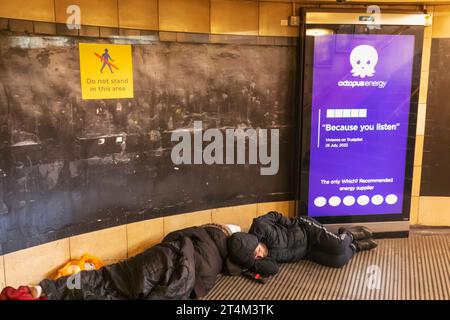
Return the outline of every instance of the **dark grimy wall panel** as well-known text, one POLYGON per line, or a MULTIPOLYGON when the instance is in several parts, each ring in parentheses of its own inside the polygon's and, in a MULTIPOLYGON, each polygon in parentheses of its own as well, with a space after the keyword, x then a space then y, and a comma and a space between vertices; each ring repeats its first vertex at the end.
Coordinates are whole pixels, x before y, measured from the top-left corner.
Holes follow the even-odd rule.
POLYGON ((432 40, 430 72, 426 119, 423 160, 422 178, 420 195, 424 196, 450 196, 450 75, 448 71, 450 64, 450 39, 442 38, 432 40))
POLYGON ((269 46, 198 44, 159 42, 133 45, 134 99, 83 101, 81 97, 78 47, 79 38, 57 37, 19 36, 4 34, 0 38, 0 255, 9 252, 68 236, 149 218, 216 207, 249 203, 292 199, 294 192, 292 170, 295 163, 296 148, 293 141, 296 133, 293 100, 296 49, 289 46, 269 46), (174 166, 171 160, 171 131, 182 128, 193 128, 193 120, 202 120, 205 128, 280 128, 280 170, 276 176, 260 176, 260 165, 188 165, 174 166), (118 136, 123 137, 125 143, 115 143, 118 136), (101 138, 105 139, 103 144, 97 143, 101 138))

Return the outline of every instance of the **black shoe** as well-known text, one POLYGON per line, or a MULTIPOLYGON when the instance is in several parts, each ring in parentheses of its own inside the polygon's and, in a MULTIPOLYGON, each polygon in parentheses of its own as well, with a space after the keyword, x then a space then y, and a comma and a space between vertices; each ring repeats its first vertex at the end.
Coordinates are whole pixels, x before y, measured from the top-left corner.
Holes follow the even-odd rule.
POLYGON ((372 239, 366 239, 362 240, 358 240, 354 242, 354 244, 356 248, 356 252, 364 251, 373 249, 377 247, 378 246, 376 242, 372 239))
POLYGON ((347 233, 351 235, 353 239, 353 241, 371 238, 373 235, 371 231, 367 228, 363 226, 354 226, 356 227, 351 227, 345 228, 347 227, 342 227, 338 230, 339 234, 347 233))

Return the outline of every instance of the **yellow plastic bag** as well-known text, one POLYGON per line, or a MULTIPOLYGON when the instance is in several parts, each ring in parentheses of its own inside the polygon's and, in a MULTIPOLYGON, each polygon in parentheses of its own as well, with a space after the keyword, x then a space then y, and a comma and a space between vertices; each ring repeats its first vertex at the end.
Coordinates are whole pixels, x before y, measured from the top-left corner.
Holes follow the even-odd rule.
POLYGON ((83 270, 96 270, 104 266, 103 262, 98 258, 89 254, 85 253, 79 260, 72 260, 66 264, 63 268, 59 269, 55 278, 55 280, 61 277, 75 274, 83 270))

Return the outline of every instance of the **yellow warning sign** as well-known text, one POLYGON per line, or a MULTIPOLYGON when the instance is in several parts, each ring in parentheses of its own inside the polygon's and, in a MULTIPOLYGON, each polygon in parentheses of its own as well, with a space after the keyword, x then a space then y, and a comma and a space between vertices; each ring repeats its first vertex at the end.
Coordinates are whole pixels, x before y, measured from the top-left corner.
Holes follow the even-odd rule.
POLYGON ((131 45, 104 44, 80 43, 79 45, 80 67, 81 79, 82 99, 86 100, 93 99, 105 99, 134 98, 132 64, 132 52, 131 45))

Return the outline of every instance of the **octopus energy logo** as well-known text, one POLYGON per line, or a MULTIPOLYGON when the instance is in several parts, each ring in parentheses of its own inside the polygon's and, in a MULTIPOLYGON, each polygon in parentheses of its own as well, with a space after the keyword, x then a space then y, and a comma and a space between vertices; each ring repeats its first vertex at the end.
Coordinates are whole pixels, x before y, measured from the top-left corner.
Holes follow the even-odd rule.
POLYGON ((220 165, 241 164, 259 164, 263 166, 260 169, 260 175, 277 175, 279 168, 279 129, 254 129, 250 128, 246 129, 228 129, 222 130, 214 128, 203 131, 203 126, 202 121, 194 121, 194 129, 186 128, 175 130, 171 135, 171 142, 179 142, 172 149, 171 156, 172 162, 176 165, 204 164, 211 165, 216 164, 220 165), (204 142, 210 143, 203 149, 204 142), (268 131, 270 131, 270 140, 269 142, 268 131), (246 157, 248 149, 248 162, 246 157), (270 156, 268 151, 270 145, 270 156), (225 131, 225 138, 222 132, 225 131))
MULTIPOLYGON (((359 77, 363 79, 367 77, 372 77, 376 72, 375 68, 378 63, 379 59, 378 53, 376 49, 369 45, 359 45, 353 49, 350 55, 350 63, 352 67, 351 73, 353 77, 359 77)), ((338 87, 349 87, 353 88, 358 87, 376 87, 380 89, 384 89, 387 85, 387 81, 376 81, 362 80, 358 81, 350 80, 338 81, 338 87)))

